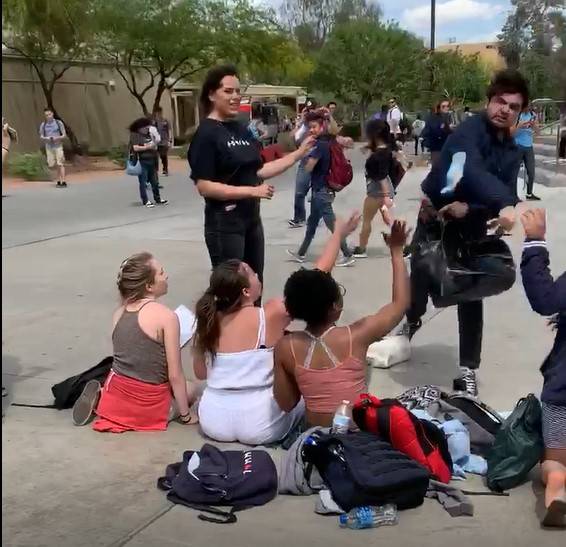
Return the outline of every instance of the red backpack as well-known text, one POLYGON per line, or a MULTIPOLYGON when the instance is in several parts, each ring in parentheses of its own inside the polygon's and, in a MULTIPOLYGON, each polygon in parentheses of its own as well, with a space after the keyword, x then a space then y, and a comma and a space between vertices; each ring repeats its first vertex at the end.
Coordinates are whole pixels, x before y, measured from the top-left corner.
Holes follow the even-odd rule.
POLYGON ((389 443, 396 449, 405 454, 428 469, 437 480, 447 483, 451 480, 452 472, 452 461, 444 433, 432 423, 425 420, 420 420, 395 399, 385 399, 381 400, 369 394, 361 394, 353 409, 353 419, 361 430, 373 433, 389 443))
POLYGON ((351 183, 353 176, 353 170, 350 162, 345 156, 343 148, 334 137, 329 143, 330 155, 330 167, 327 180, 327 186, 333 191, 338 192, 351 183))

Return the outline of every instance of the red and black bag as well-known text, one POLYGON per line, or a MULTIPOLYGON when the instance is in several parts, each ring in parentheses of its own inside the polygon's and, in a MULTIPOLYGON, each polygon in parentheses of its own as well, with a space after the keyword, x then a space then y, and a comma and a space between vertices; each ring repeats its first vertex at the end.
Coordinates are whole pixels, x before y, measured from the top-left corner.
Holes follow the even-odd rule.
POLYGON ((330 167, 327 180, 327 186, 335 192, 339 192, 345 187, 350 184, 353 178, 353 170, 350 162, 346 157, 342 146, 334 138, 329 141, 330 155, 330 167))
POLYGON ((399 402, 395 399, 385 399, 381 400, 369 394, 361 394, 353 409, 353 418, 360 429, 374 434, 428 469, 437 480, 446 483, 450 481, 452 474, 452 461, 444 433, 432 423, 425 420, 418 419, 399 402))

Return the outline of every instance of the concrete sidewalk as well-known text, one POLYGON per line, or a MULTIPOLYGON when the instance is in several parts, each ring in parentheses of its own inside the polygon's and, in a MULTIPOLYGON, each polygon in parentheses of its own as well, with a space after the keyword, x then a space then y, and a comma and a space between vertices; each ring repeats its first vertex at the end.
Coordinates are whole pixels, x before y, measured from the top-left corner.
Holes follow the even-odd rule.
MULTIPOLYGON (((435 500, 426 500, 422 507, 401 513, 399 526, 367 531, 339 530, 336 518, 314 515, 314 498, 279 497, 266 506, 241 513, 237 525, 217 526, 199 521, 196 512, 180 507, 171 508, 155 484, 167 464, 180 459, 183 450, 199 448, 204 443, 197 427, 174 424, 164 433, 95 434, 89 427, 73 427, 70 412, 7 406, 10 402, 44 404, 51 403, 50 385, 91 366, 110 353, 110 317, 118 302, 115 282, 118 266, 126 255, 144 249, 152 251, 169 271, 170 292, 163 301, 172 306, 182 303, 191 307, 206 287, 210 267, 202 236, 202 201, 184 174, 163 178, 163 195, 172 201, 167 207, 148 210, 137 205, 137 183, 133 178, 71 187, 66 191, 43 188, 17 188, 2 202, 3 246, 3 337, 2 378, 10 396, 3 399, 2 453, 2 544, 11 547, 223 545, 351 545, 379 541, 406 546, 557 546, 565 535, 540 530, 535 512, 540 486, 537 480, 513 490, 509 498, 475 497, 476 516, 452 519, 435 500)), ((530 311, 519 282, 510 292, 486 301, 483 363, 480 375, 480 396, 499 410, 511 409, 517 400, 529 392, 540 393, 541 379, 538 369, 553 337, 544 320, 530 311)), ((413 384, 434 383, 449 387, 457 366, 457 327, 455 310, 448 309, 434 316, 415 337, 412 362, 385 371, 371 370, 371 391, 381 396, 394 396, 413 384)), ((347 290, 343 322, 351 321, 382 306, 390 296, 391 284, 389 261, 377 220, 370 244, 370 257, 334 273, 347 290)), ((284 281, 297 266, 287 261, 284 248, 298 246, 304 230, 288 229, 286 221, 292 212, 293 172, 276 180, 277 196, 262 206, 266 237, 265 297, 281 294, 284 281)), ((566 268, 565 190, 536 187, 548 210, 549 236, 553 270, 557 275, 566 268)), ((423 168, 408 173, 397 198, 397 213, 414 223, 423 168)), ((363 156, 354 150, 355 182, 336 199, 336 209, 340 214, 361 206, 364 193, 363 156)), ((311 251, 314 257, 328 235, 321 227, 311 251)), ((469 490, 484 490, 480 479, 472 477, 464 485, 469 490)), ((522 237, 519 229, 510 242, 518 258, 522 237)), ((183 350, 185 371, 190 375, 190 350, 183 350)))

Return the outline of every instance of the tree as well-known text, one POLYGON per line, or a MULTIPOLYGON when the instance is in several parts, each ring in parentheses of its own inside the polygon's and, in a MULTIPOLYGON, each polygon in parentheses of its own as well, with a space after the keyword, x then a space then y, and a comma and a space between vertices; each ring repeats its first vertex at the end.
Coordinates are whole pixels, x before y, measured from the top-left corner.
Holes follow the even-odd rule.
POLYGON ((278 30, 270 13, 254 7, 245 0, 238 0, 230 3, 218 0, 104 0, 96 0, 101 40, 105 54, 114 62, 116 69, 147 117, 159 106, 164 91, 172 88, 181 80, 193 77, 221 60, 257 62, 268 62, 270 51, 284 39, 278 30), (148 103, 149 94, 155 92, 152 105, 148 103))
POLYGON ((91 2, 86 0, 3 0, 3 45, 9 49, 18 53, 28 61, 37 75, 48 108, 52 110, 57 118, 63 122, 74 153, 80 153, 80 147, 76 135, 57 109, 54 100, 54 90, 57 83, 71 66, 73 60, 82 57, 87 49, 86 44, 91 35, 90 26, 92 19, 91 2))
POLYGON ((336 97, 348 103, 357 105, 360 115, 360 121, 363 130, 369 105, 388 96, 396 96, 402 101, 410 102, 417 96, 425 53, 423 44, 417 37, 391 24, 383 24, 365 18, 350 21, 337 26, 332 32, 319 53, 313 78, 320 88, 334 93, 336 97))
POLYGON ((309 52, 320 49, 324 44, 331 31, 336 25, 345 23, 350 20, 365 17, 378 21, 382 12, 378 4, 372 0, 285 0, 280 10, 281 16, 288 29, 292 31, 300 46, 304 51, 309 52))
POLYGON ((441 97, 448 99, 452 104, 462 106, 468 103, 475 103, 483 99, 486 86, 489 80, 487 71, 481 63, 478 55, 462 55, 460 51, 433 52, 428 58, 426 64, 426 73, 432 74, 432 97, 426 93, 422 94, 429 106, 441 97))
POLYGON ((532 96, 553 96, 564 97, 566 93, 563 83, 564 69, 556 70, 557 61, 565 54, 560 52, 566 47, 566 4, 564 0, 511 0, 514 9, 509 15, 499 37, 500 43, 500 51, 506 60, 508 66, 521 70, 530 81, 532 96))

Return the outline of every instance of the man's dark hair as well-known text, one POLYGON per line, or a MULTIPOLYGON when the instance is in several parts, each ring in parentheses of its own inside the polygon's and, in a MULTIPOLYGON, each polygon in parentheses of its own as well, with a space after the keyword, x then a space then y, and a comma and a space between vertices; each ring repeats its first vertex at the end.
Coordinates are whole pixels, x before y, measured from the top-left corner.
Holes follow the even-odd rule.
POLYGON ((47 107, 45 107, 43 111, 45 112, 43 113, 50 111, 48 112, 53 112, 53 110, 51 108, 47 107))
POLYGON ((152 125, 152 120, 146 117, 142 117, 137 119, 132 122, 128 128, 131 133, 136 133, 141 129, 148 126, 152 125))
POLYGON ((201 89, 200 98, 200 103, 203 110, 208 115, 212 109, 212 103, 210 100, 209 95, 220 88, 221 86, 222 79, 227 76, 231 76, 238 77, 238 73, 236 67, 232 65, 221 65, 213 68, 207 73, 201 89))
POLYGON ((522 106, 523 110, 529 102, 529 86, 528 82, 519 71, 512 69, 507 69, 496 72, 488 87, 486 93, 488 100, 491 100, 494 96, 509 93, 520 93, 523 99, 522 106))

